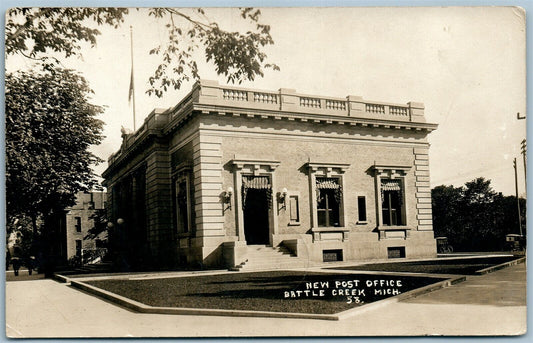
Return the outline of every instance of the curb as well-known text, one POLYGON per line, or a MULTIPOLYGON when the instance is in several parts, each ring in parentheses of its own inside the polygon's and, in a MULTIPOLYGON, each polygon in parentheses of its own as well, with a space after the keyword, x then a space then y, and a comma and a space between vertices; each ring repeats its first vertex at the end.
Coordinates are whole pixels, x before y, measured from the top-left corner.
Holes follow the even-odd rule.
POLYGON ((449 287, 458 283, 466 281, 466 276, 458 276, 442 281, 419 288, 391 297, 360 307, 341 312, 337 314, 339 319, 343 319, 371 310, 378 308, 410 298, 418 296, 438 290, 444 288, 449 287))
POLYGON ((71 281, 71 286, 75 287, 116 303, 122 306, 141 313, 162 314, 187 315, 222 316, 251 317, 293 318, 335 320, 339 319, 336 314, 314 314, 279 312, 258 311, 240 310, 208 309, 183 308, 171 307, 156 307, 144 304, 116 294, 111 292, 106 291, 79 281, 71 281))
POLYGON ((497 265, 482 269, 475 272, 475 275, 482 275, 490 273, 515 265, 523 263, 525 263, 526 259, 526 257, 522 257, 522 258, 507 262, 497 265))
POLYGON ((220 316, 245 317, 257 317, 280 318, 332 320, 339 320, 359 314, 389 304, 447 287, 466 280, 466 276, 462 276, 449 279, 432 284, 365 305, 334 314, 318 314, 262 311, 240 310, 208 309, 185 308, 169 307, 158 307, 147 305, 102 289, 93 286, 80 281, 70 280, 71 286, 82 290, 110 301, 122 306, 141 313, 162 314, 185 315, 220 316))
POLYGON ((54 273, 52 278, 56 281, 62 283, 67 283, 67 285, 70 281, 70 278, 69 278, 65 276, 60 274, 54 273))

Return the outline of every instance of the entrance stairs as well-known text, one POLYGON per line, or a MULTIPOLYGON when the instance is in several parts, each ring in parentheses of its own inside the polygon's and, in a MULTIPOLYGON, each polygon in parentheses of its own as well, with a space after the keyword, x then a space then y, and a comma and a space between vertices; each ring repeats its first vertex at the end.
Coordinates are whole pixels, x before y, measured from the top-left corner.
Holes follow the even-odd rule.
POLYGON ((249 245, 243 262, 241 264, 229 269, 233 271, 257 271, 262 270, 283 269, 304 268, 309 266, 309 260, 304 260, 293 255, 289 250, 284 247, 272 247, 264 245, 249 245))

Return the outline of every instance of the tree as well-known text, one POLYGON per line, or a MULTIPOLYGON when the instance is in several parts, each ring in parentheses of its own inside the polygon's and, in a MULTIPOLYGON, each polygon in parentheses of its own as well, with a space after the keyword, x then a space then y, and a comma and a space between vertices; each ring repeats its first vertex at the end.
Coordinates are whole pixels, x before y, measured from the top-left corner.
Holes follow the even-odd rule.
POLYGON ((433 224, 435 235, 437 237, 441 236, 448 237, 449 241, 452 246, 458 246, 463 240, 465 233, 461 231, 463 219, 462 207, 463 205, 463 187, 458 187, 441 185, 432 189, 432 202, 433 224))
POLYGON ((101 33, 96 29, 87 27, 87 21, 91 21, 101 25, 110 25, 116 28, 124 21, 124 16, 128 13, 128 9, 120 8, 12 8, 7 11, 5 29, 6 33, 5 50, 7 55, 19 53, 29 58, 44 60, 48 59, 47 53, 51 51, 62 53, 67 57, 79 54, 80 42, 84 41, 96 46, 96 37, 101 33))
POLYGON ((34 233, 37 233, 37 220, 42 217, 44 234, 53 229, 54 219, 61 215, 65 208, 75 203, 75 196, 78 191, 89 191, 96 183, 95 175, 90 166, 102 161, 89 151, 89 147, 101 142, 103 123, 95 117, 104 111, 102 107, 91 104, 89 96, 92 92, 84 78, 72 71, 58 68, 51 68, 39 73, 19 72, 6 75, 5 107, 6 111, 6 196, 7 223, 15 222, 16 218, 28 217, 32 219, 34 233))
MULTIPOLYGON (((148 15, 157 18, 164 23, 168 33, 168 39, 163 43, 153 48, 149 54, 161 55, 162 61, 149 79, 150 87, 146 92, 160 97, 170 88, 179 89, 184 81, 201 78, 193 53, 202 46, 206 61, 214 62, 217 73, 225 76, 229 82, 241 82, 246 79, 254 80, 256 76, 263 76, 263 68, 280 69, 274 64, 266 63, 267 55, 261 50, 266 46, 274 43, 270 33, 270 26, 260 23, 261 11, 250 8, 240 8, 239 18, 249 24, 249 30, 245 33, 223 30, 215 21, 210 20, 203 9, 152 8, 148 10, 148 15)), ((90 25, 119 27, 130 10, 123 8, 14 8, 7 11, 6 28, 6 55, 19 54, 41 62, 57 64, 58 60, 50 55, 51 52, 61 53, 68 57, 79 54, 81 42, 86 42, 95 47, 100 31, 90 25)))
MULTIPOLYGON (((516 205, 516 197, 499 195, 492 189, 490 180, 480 177, 466 183, 464 187, 438 186, 432 189, 433 224, 436 236, 446 236, 455 249, 461 251, 492 251, 504 248, 505 234, 518 232, 518 219, 516 205)), ((525 200, 521 199, 521 206, 525 211, 525 200)))
POLYGON ((494 198, 496 194, 490 185, 491 181, 480 177, 469 182, 465 183, 464 196, 464 220, 463 224, 466 231, 470 233, 471 240, 470 245, 473 250, 487 250, 494 240, 492 233, 495 225, 494 204, 494 198))

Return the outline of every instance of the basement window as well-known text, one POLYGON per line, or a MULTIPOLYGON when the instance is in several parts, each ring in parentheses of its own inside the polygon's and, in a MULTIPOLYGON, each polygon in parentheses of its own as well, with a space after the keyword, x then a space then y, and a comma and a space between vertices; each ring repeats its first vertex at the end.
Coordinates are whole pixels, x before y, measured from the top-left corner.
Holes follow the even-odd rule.
POLYGON ((323 262, 330 262, 343 261, 343 254, 342 249, 336 249, 334 250, 323 250, 323 262))
POLYGON ((405 258, 406 256, 405 251, 405 247, 389 247, 387 248, 388 252, 388 257, 389 259, 398 258, 405 258))

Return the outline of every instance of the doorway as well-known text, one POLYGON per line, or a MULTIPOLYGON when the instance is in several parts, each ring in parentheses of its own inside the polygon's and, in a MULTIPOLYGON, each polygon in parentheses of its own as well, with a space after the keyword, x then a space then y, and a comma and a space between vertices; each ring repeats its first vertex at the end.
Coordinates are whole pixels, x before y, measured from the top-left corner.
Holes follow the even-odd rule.
POLYGON ((246 193, 246 198, 244 201, 243 218, 244 216, 244 232, 246 241, 248 245, 269 244, 269 205, 267 193, 268 189, 259 189, 249 188, 246 193))

